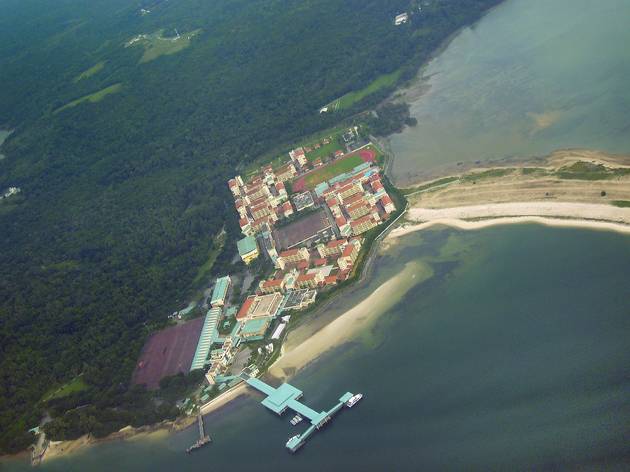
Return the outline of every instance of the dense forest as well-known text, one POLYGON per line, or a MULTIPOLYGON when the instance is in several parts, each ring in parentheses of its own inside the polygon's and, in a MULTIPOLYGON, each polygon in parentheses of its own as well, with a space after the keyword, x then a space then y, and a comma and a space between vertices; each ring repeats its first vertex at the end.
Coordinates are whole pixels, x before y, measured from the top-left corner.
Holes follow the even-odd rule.
POLYGON ((129 423, 139 425, 175 415, 172 404, 149 402, 145 391, 127 385, 139 351, 149 332, 165 324, 167 314, 182 303, 200 267, 212 252, 214 238, 223 227, 230 237, 215 265, 218 271, 231 260, 238 230, 225 181, 243 166, 276 145, 325 128, 379 103, 393 89, 384 88, 344 111, 319 115, 319 107, 350 91, 364 87, 380 75, 401 69, 400 82, 412 78, 423 61, 454 30, 476 19, 499 0, 433 0, 420 3, 408 0, 182 0, 175 2, 156 0, 58 0, 52 9, 36 0, 3 0, 0 4, 0 126, 14 131, 1 149, 6 158, 0 161, 0 190, 13 185, 23 189, 18 200, 0 202, 0 454, 22 449, 34 439, 26 430, 38 424, 44 410, 57 419, 47 428, 57 439, 75 437, 87 431, 102 435, 129 423), (45 400, 47 393, 80 375, 88 387, 61 400, 45 400), (413 11, 409 23, 394 27, 393 16, 403 11, 413 11), (134 45, 129 42, 142 33, 150 36, 134 45), (178 34, 188 43, 174 43, 178 34))

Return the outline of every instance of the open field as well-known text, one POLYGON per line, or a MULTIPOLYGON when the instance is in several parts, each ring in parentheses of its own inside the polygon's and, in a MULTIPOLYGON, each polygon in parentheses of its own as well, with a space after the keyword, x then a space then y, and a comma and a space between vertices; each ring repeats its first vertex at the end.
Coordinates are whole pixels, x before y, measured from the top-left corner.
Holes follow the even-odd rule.
POLYGON ((43 401, 46 401, 57 398, 61 398, 66 396, 86 389, 88 386, 83 380, 81 376, 78 376, 73 379, 56 390, 51 392, 44 396, 43 401))
POLYGON ((132 383, 136 385, 145 384, 149 390, 158 388, 160 380, 164 377, 180 373, 188 373, 197 345, 204 321, 204 316, 184 323, 164 329, 153 334, 145 344, 138 363, 132 377, 132 383))
POLYGON ((554 153, 536 167, 528 166, 499 167, 482 169, 455 176, 449 176, 406 189, 404 193, 408 196, 411 206, 434 209, 457 207, 463 205, 475 205, 514 202, 552 201, 594 203, 612 205, 620 201, 630 201, 630 157, 616 156, 584 150, 567 150, 554 153))
POLYGON ((353 105, 369 95, 376 92, 382 88, 393 86, 397 81, 400 75, 400 71, 396 71, 389 74, 384 74, 380 76, 372 82, 362 89, 350 92, 335 100, 326 105, 329 109, 329 111, 335 111, 341 109, 347 108, 353 105))
POLYGON ((350 170, 364 162, 359 154, 351 154, 327 165, 322 167, 319 169, 304 176, 304 181, 307 188, 312 189, 319 183, 326 181, 335 176, 350 170))
MULTIPOLYGON (((341 138, 340 133, 332 136, 331 143, 323 145, 318 149, 314 149, 311 151, 304 154, 310 163, 318 158, 323 158, 332 155, 338 150, 345 151, 345 147, 341 143, 341 138)), ((312 147, 312 144, 307 145, 312 147)))
POLYGON ((177 53, 190 46, 192 38, 200 33, 202 29, 198 29, 172 37, 163 37, 163 30, 160 30, 155 33, 137 36, 128 42, 124 47, 129 47, 138 45, 144 47, 144 53, 138 63, 144 63, 152 61, 163 55, 169 55, 177 53))
POLYGON ((104 67, 105 63, 105 61, 101 61, 96 64, 83 72, 74 79, 75 83, 80 81, 81 80, 86 79, 96 74, 101 71, 104 67))
POLYGON ((94 103, 98 102, 102 100, 108 95, 113 94, 119 92, 122 88, 122 84, 118 83, 100 90, 88 95, 81 97, 70 102, 55 110, 53 113, 56 114, 66 109, 71 108, 85 102, 89 102, 94 103))

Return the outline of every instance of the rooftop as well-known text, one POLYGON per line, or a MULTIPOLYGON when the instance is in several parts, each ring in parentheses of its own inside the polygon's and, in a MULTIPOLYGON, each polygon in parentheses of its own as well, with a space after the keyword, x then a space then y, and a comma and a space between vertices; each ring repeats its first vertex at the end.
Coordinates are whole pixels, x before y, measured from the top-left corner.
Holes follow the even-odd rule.
POLYGON ((242 256, 246 255, 257 250, 257 244, 255 238, 252 236, 248 236, 238 241, 237 244, 239 254, 242 256))

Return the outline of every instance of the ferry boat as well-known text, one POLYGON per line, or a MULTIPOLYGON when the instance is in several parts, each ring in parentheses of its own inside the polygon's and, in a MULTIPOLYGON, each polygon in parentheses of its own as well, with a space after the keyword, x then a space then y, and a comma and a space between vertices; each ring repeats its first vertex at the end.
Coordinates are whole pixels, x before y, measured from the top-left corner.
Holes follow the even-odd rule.
POLYGON ((351 408, 359 401, 363 398, 363 394, 359 393, 354 395, 346 402, 346 406, 350 408, 351 408))
POLYGON ((301 415, 297 414, 290 420, 291 425, 295 426, 296 425, 300 423, 303 419, 303 418, 301 415))
POLYGON ((287 444, 286 442, 286 447, 294 451, 299 447, 299 441, 301 436, 300 434, 296 434, 288 439, 287 444))

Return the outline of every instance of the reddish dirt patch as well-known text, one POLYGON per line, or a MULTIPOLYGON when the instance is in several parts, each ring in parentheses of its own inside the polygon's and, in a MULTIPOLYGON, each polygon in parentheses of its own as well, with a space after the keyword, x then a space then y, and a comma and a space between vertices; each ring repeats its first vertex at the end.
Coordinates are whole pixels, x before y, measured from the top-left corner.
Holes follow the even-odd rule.
POLYGON ((359 153, 360 157, 366 162, 375 162, 376 158, 376 153, 374 150, 368 149, 363 149, 359 151, 359 153))
POLYGON ((292 184, 292 190, 295 192, 302 192, 305 190, 306 186, 304 177, 303 176, 295 180, 292 184))
POLYGON ((145 384, 148 389, 157 389, 162 378, 176 374, 180 372, 187 373, 191 365, 203 324, 205 318, 201 317, 185 323, 162 330, 152 335, 145 344, 132 377, 132 384, 145 384))

